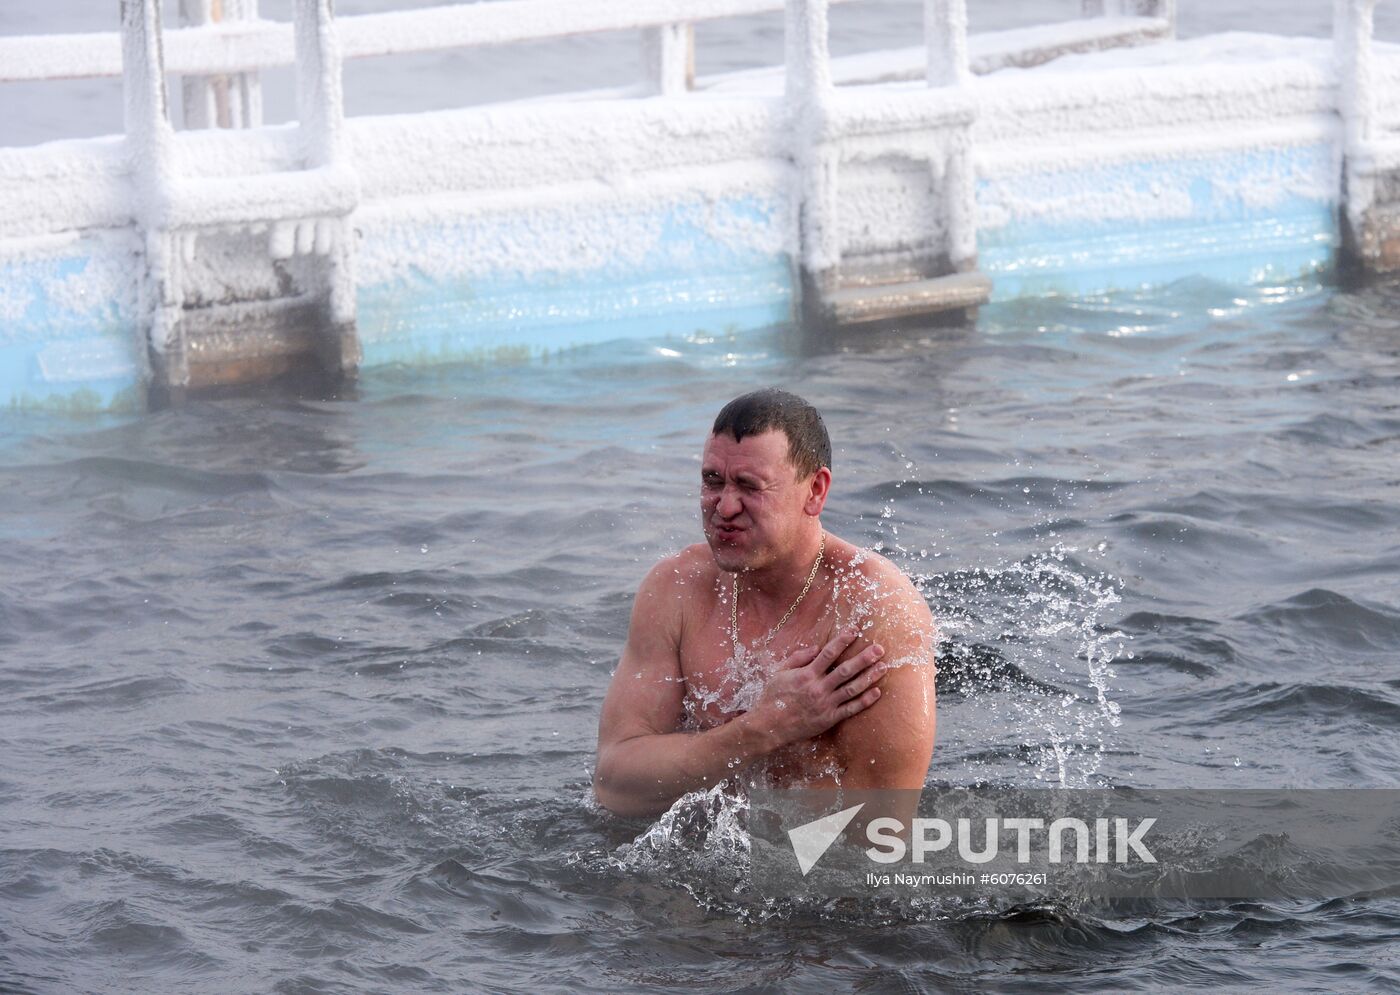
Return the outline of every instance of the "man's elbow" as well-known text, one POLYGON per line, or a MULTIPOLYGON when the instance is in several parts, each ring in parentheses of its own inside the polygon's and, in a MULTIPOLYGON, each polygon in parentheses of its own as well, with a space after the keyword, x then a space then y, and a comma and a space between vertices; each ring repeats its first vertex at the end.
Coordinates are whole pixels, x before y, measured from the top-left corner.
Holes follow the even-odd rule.
POLYGON ((625 811, 620 810, 626 808, 625 799, 613 791, 604 772, 600 762, 594 773, 592 781, 592 789, 594 798, 600 806, 615 815, 626 815, 625 811))
POLYGON ((617 785, 616 772, 607 751, 600 751, 592 780, 593 795, 599 805, 613 814, 625 818, 637 818, 657 815, 666 808, 646 799, 637 797, 635 793, 626 791, 617 785))
POLYGON ((594 796, 599 805, 614 815, 625 818, 645 818, 657 816, 666 810, 666 806, 647 799, 641 799, 623 792, 612 790, 595 778, 593 788, 594 796))

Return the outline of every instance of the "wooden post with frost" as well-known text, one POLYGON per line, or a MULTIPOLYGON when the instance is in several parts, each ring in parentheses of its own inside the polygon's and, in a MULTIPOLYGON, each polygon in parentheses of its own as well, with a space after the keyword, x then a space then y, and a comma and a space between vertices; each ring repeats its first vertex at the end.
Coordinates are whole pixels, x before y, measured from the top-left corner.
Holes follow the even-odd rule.
POLYGON ((647 84, 652 93, 665 96, 675 96, 689 91, 694 86, 694 34, 692 24, 671 24, 645 29, 643 33, 643 59, 647 84))
POLYGON ((180 320, 183 305, 178 270, 180 260, 167 211, 174 180, 171 147, 174 135, 169 120, 165 85, 159 0, 122 0, 121 7, 125 141, 131 168, 136 223, 143 240, 145 257, 139 291, 141 330, 145 340, 141 350, 150 365, 152 399, 158 403, 180 400, 190 379, 180 320))

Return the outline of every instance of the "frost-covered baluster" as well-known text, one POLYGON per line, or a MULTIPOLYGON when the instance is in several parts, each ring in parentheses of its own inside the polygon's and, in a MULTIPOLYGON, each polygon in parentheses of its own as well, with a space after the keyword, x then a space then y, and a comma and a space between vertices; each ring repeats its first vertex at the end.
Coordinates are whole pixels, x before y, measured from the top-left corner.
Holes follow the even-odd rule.
MULTIPOLYGON (((233 76, 230 82, 230 93, 231 127, 248 128, 260 127, 263 122, 263 107, 260 74, 255 71, 240 73, 233 76)), ((245 21, 258 20, 258 0, 223 0, 226 20, 245 21)))
POLYGON ((333 23, 332 0, 297 0, 294 25, 297 66, 297 100, 304 155, 309 166, 328 166, 340 159, 343 124, 343 97, 340 54, 333 23))
POLYGON ((124 120, 129 153, 133 161, 133 172, 144 196, 148 188, 159 197, 155 202, 143 200, 141 207, 152 207, 161 204, 172 173, 171 148, 173 135, 168 116, 164 76, 159 0, 122 0, 124 120))
POLYGON ((1147 15, 1167 21, 1169 37, 1175 37, 1177 17, 1177 0, 1153 0, 1150 10, 1147 15))
MULTIPOLYGON (((201 129, 219 126, 221 87, 225 113, 227 118, 227 77, 219 76, 188 75, 181 77, 183 124, 188 129, 201 129)), ((217 21, 215 6, 216 0, 180 0, 179 9, 180 25, 185 26, 198 26, 217 21)))
POLYGON ((961 127, 951 136, 943 173, 943 183, 947 230, 947 250, 950 267, 953 272, 970 272, 976 268, 977 247, 975 191, 970 129, 961 127))
POLYGON ((1340 90, 1341 111, 1346 127, 1346 143, 1348 154, 1355 154, 1374 137, 1375 97, 1373 82, 1373 16, 1376 0, 1337 0, 1334 6, 1334 55, 1340 90))
POLYGON ((828 27, 828 0, 788 0, 785 9, 785 72, 786 94, 790 103, 824 99, 831 87, 828 27))
POLYGON ((925 0, 924 20, 927 49, 927 79, 930 86, 957 85, 967 81, 969 74, 967 39, 967 16, 965 0, 925 0))
POLYGON ((1334 57, 1339 86, 1340 109, 1344 125, 1345 210, 1352 243, 1360 248, 1363 257, 1368 256, 1366 216, 1376 198, 1376 175, 1371 146, 1375 133, 1376 104, 1373 83, 1373 16, 1376 0, 1337 0, 1334 4, 1334 57))
POLYGON ((801 179, 801 235, 803 268, 813 278, 834 271, 840 257, 837 205, 837 176, 840 156, 836 144, 827 140, 827 105, 832 88, 828 43, 828 0, 787 0, 785 27, 785 92, 793 128, 794 154, 801 179))
MULTIPOLYGON (((344 182, 353 175, 343 152, 344 117, 341 60, 333 19, 332 0, 297 0, 294 27, 296 44, 298 108, 306 166, 325 170, 328 182, 344 182)), ((336 372, 350 373, 359 365, 360 349, 355 330, 354 229, 345 216, 305 221, 297 239, 298 251, 319 253, 325 261, 326 298, 328 330, 322 350, 326 365, 336 372)), ((272 249, 277 251, 275 232, 272 249)))
MULTIPOLYGON (((943 160, 929 163, 933 181, 941 186, 944 217, 947 225, 947 255, 951 268, 956 272, 975 269, 976 247, 974 184, 970 129, 964 125, 949 133, 943 160)), ((930 87, 960 87, 970 80, 967 44, 967 17, 965 0, 925 0, 925 31, 927 42, 927 79, 930 87)))
POLYGON ((1130 17, 1134 16, 1149 17, 1167 20, 1174 29, 1176 17, 1176 0, 1083 0, 1082 9, 1084 17, 1130 17))
POLYGON ((179 320, 182 307, 170 204, 175 180, 172 156, 173 133, 168 116, 164 74, 159 0, 121 0, 125 132, 135 196, 135 216, 145 243, 145 271, 140 296, 149 347, 161 368, 156 371, 164 387, 180 389, 188 382, 188 368, 179 337, 179 320))
POLYGON ((652 93, 668 96, 678 95, 692 89, 694 80, 694 40, 693 27, 688 24, 671 24, 647 29, 643 33, 643 57, 648 85, 652 93))
MULTIPOLYGON (((262 101, 259 75, 254 71, 229 75, 206 76, 198 75, 182 77, 183 116, 185 128, 246 128, 259 126, 262 122, 262 101)), ((257 0, 180 0, 179 11, 181 24, 195 26, 257 19, 257 0)))

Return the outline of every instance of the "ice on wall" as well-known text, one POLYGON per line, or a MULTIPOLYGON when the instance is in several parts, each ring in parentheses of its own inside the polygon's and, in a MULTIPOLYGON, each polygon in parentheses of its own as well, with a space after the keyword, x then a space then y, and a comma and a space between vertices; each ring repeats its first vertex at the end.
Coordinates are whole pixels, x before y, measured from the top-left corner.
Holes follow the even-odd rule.
POLYGON ((136 277, 141 245, 133 231, 118 230, 77 233, 0 243, 0 344, 31 340, 68 339, 87 336, 95 331, 130 329, 134 323, 138 288, 136 277))

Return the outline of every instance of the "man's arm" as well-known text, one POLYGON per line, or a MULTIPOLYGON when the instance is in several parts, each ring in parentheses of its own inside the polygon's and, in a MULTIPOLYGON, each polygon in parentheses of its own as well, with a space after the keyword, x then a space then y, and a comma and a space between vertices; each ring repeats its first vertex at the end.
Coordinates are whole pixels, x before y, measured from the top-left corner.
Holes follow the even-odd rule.
POLYGON ((658 815, 685 792, 708 787, 789 743, 815 736, 872 705, 882 693, 874 684, 883 673, 882 647, 872 644, 827 674, 828 668, 855 639, 855 632, 844 632, 823 647, 800 650, 783 662, 754 708, 719 727, 697 732, 677 732, 684 716, 680 652, 682 609, 687 593, 677 557, 660 562, 644 580, 634 603, 627 642, 605 699, 600 718, 594 792, 601 805, 622 816, 658 815))
POLYGON ((936 730, 935 660, 938 632, 926 602, 903 574, 890 563, 880 568, 879 585, 887 592, 876 604, 871 626, 862 633, 862 638, 880 642, 886 649, 885 658, 888 670, 878 685, 883 692, 879 705, 854 716, 834 729, 835 744, 846 769, 840 783, 847 788, 922 789, 931 762, 936 730))
POLYGON ((623 816, 653 815, 665 810, 679 795, 719 782, 738 765, 751 762, 771 749, 765 738, 741 717, 718 728, 692 733, 677 733, 684 717, 684 684, 680 667, 680 641, 683 603, 688 594, 677 570, 679 557, 663 561, 646 576, 634 601, 626 644, 611 682, 600 715, 597 761, 593 783, 595 795, 603 806, 623 816))

